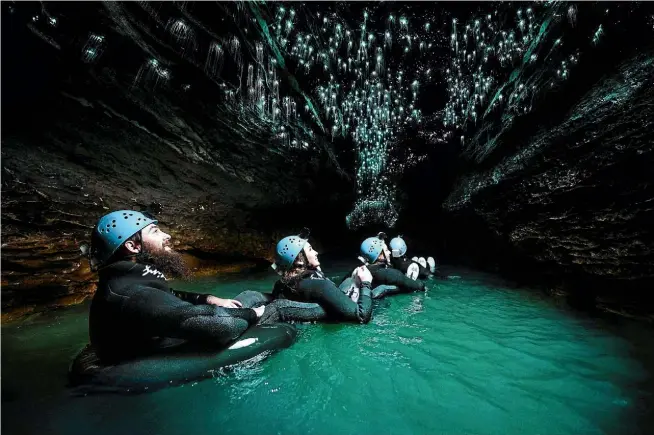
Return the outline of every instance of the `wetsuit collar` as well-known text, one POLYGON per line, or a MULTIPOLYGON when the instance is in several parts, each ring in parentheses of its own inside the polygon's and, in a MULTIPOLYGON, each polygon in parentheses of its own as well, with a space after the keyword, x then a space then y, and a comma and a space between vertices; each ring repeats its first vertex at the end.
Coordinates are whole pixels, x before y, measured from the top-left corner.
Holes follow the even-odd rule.
POLYGON ((139 277, 160 280, 165 282, 166 278, 164 274, 151 265, 127 261, 118 261, 105 268, 100 271, 100 277, 111 278, 116 278, 126 276, 131 276, 135 278, 139 277))

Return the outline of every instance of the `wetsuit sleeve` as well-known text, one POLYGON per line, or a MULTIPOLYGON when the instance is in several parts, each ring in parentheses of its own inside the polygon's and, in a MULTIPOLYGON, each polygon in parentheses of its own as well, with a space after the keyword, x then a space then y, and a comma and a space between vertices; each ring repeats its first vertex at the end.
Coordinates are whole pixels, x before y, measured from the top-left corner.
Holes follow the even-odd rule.
POLYGON ((247 290, 242 292, 233 298, 241 303, 243 308, 253 308, 270 303, 274 299, 271 293, 263 293, 255 291, 247 290))
POLYGON ((411 279, 398 270, 391 268, 369 268, 373 277, 373 283, 375 286, 386 285, 396 286, 405 292, 420 291, 425 291, 425 286, 424 282, 411 279))
POLYGON ((360 296, 357 302, 354 302, 339 289, 332 281, 325 279, 314 279, 308 278, 299 281, 297 291, 302 295, 305 300, 317 303, 323 307, 327 314, 331 317, 335 317, 361 323, 368 323, 371 317, 372 307, 371 289, 369 284, 362 286, 360 296))
POLYGON ((256 313, 250 309, 231 309, 209 305, 195 305, 182 301, 171 293, 152 288, 139 285, 127 287, 121 291, 122 300, 121 313, 135 325, 139 325, 143 332, 151 336, 178 338, 196 341, 214 342, 221 345, 225 345, 237 338, 251 325, 256 323, 257 319, 256 313))
POLYGON ((191 303, 195 305, 206 304, 207 299, 210 294, 200 294, 198 293, 175 290, 171 288, 170 291, 171 293, 183 301, 191 303))
MULTIPOLYGON (((269 316, 272 317, 276 312, 278 318, 274 321, 278 321, 289 322, 294 321, 300 322, 321 321, 328 320, 329 317, 325 310, 320 304, 314 303, 301 302, 285 299, 277 299, 266 306, 266 310, 262 318, 269 316), (275 313, 271 313, 273 310, 275 313)), ((263 322, 260 319, 259 323, 263 322)))

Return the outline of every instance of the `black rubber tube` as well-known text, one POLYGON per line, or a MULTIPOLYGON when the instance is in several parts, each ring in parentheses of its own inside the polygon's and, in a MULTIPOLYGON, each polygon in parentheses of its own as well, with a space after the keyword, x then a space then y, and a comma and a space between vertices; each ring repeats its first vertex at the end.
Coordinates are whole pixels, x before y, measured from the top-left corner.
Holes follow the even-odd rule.
POLYGON ((153 355, 109 366, 100 365, 91 346, 85 347, 77 356, 71 365, 69 372, 70 387, 74 387, 73 394, 80 395, 99 393, 139 393, 156 390, 171 385, 177 385, 214 376, 214 372, 257 357, 265 358, 273 352, 290 346, 296 340, 297 332, 294 326, 282 323, 277 324, 259 325, 251 327, 227 348, 218 351, 200 347, 198 344, 185 343, 153 355))

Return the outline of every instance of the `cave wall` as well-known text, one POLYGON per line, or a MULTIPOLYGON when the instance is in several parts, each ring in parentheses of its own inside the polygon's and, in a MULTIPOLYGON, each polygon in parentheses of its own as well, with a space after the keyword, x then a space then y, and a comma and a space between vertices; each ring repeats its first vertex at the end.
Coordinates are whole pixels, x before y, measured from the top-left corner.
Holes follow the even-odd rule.
POLYGON ((528 113, 513 114, 496 110, 468 125, 468 131, 456 131, 449 142, 437 142, 444 130, 439 118, 427 123, 423 133, 404 140, 427 150, 428 159, 404 175, 401 186, 406 195, 406 205, 396 231, 406 235, 412 255, 436 255, 442 262, 465 265, 500 273, 520 284, 537 285, 584 308, 600 307, 610 310, 652 316, 654 305, 650 293, 654 285, 654 210, 654 92, 654 51, 649 5, 642 4, 642 9, 625 9, 606 26, 606 36, 599 44, 586 36, 595 31, 590 20, 580 20, 564 40, 568 47, 582 47, 580 59, 567 80, 548 91, 538 92, 528 113))
MULTIPOLYGON (((116 60, 97 65, 80 63, 74 42, 63 39, 54 45, 27 25, 17 9, 13 14, 3 13, 2 58, 2 311, 20 313, 81 301, 94 291, 94 277, 85 261, 80 261, 78 245, 89 240, 93 225, 102 214, 121 208, 153 211, 172 237, 177 250, 205 257, 209 254, 224 261, 270 262, 278 238, 307 225, 324 234, 327 241, 345 227, 331 225, 350 204, 353 197, 351 178, 336 162, 328 144, 316 142, 310 149, 282 147, 270 131, 252 116, 217 105, 215 93, 199 73, 189 72, 192 89, 183 90, 162 86, 135 86, 127 67, 116 60), (340 192, 326 197, 327 188, 340 192)), ((122 53, 128 57, 133 47, 127 44, 122 53)))
MULTIPOLYGON (((576 303, 587 306, 603 306, 608 309, 648 314, 654 312, 654 305, 649 294, 654 285, 654 182, 654 52, 643 52, 624 62, 596 83, 553 125, 544 125, 483 170, 473 171, 458 179, 444 203, 447 236, 443 238, 450 256, 465 262, 499 271, 524 283, 541 283, 554 292, 568 295, 576 303)), ((544 114, 535 113, 532 122, 544 114)))

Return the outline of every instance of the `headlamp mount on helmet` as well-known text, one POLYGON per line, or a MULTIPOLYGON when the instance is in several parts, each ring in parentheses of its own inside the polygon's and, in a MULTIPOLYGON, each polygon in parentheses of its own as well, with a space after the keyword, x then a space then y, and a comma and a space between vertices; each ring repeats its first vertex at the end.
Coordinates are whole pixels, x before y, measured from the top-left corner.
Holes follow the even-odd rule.
POLYGON ((302 239, 306 239, 305 240, 309 238, 311 232, 309 228, 305 227, 300 231, 300 232, 298 236, 302 239))

